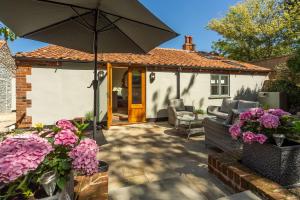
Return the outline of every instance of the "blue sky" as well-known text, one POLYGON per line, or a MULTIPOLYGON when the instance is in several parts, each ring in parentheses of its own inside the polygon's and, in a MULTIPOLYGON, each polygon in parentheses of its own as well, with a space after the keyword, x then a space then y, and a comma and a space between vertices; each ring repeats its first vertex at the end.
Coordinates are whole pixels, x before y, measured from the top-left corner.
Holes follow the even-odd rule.
MULTIPOLYGON (((197 50, 206 51, 211 51, 212 42, 217 40, 221 37, 214 32, 207 30, 206 27, 209 21, 213 18, 220 18, 226 14, 226 12, 230 6, 236 4, 240 0, 139 0, 156 15, 176 31, 180 34, 180 36, 166 43, 161 45, 161 47, 176 48, 181 48, 184 38, 183 40, 184 35, 192 35, 194 39, 194 42, 197 46, 197 50)), ((45 46, 47 44, 35 41, 24 39, 18 39, 13 42, 8 42, 13 54, 17 52, 26 51, 31 51, 37 48, 45 46)))

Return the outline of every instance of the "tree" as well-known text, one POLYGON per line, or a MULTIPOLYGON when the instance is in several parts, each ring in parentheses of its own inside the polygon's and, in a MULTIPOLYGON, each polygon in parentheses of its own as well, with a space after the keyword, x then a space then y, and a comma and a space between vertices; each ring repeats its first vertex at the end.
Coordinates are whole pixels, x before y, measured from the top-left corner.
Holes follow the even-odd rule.
POLYGON ((300 73, 300 42, 299 40, 299 44, 295 53, 288 61, 287 63, 288 67, 294 75, 295 74, 300 73))
POLYGON ((226 15, 220 19, 212 19, 208 25, 208 29, 215 31, 220 34, 223 38, 213 43, 213 49, 224 56, 234 59, 246 61, 249 61, 276 56, 289 54, 295 50, 295 41, 297 38, 297 30, 299 30, 299 25, 297 22, 297 16, 299 15, 300 1, 289 0, 289 4, 281 0, 246 0, 231 7, 226 15))
POLYGON ((6 41, 8 40, 12 41, 16 39, 16 35, 7 27, 1 24, 0 25, 0 36, 3 36, 6 41))

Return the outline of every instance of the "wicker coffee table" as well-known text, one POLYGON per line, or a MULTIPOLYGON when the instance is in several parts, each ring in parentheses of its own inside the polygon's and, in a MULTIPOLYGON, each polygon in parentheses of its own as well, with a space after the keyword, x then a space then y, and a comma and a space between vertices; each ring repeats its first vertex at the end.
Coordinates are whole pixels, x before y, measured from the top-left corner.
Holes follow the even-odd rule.
POLYGON ((202 115, 188 115, 178 116, 177 119, 178 122, 176 128, 178 131, 183 130, 187 135, 187 139, 189 139, 191 135, 197 134, 203 132, 203 120, 209 116, 204 114, 202 115))

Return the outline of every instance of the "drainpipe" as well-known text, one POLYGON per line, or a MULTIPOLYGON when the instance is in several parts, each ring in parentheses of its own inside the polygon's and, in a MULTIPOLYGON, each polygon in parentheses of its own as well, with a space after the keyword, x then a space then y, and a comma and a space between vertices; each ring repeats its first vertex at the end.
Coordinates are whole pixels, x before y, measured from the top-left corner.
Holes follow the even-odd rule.
POLYGON ((177 73, 177 99, 180 99, 181 96, 180 91, 180 75, 181 67, 179 67, 177 73))

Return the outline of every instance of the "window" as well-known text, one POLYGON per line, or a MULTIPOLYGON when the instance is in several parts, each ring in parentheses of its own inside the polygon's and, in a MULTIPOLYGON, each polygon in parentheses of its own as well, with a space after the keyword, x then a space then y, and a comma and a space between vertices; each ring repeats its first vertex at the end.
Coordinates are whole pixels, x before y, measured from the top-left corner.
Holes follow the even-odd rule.
POLYGON ((211 75, 211 96, 229 96, 230 94, 230 84, 229 75, 211 75))

